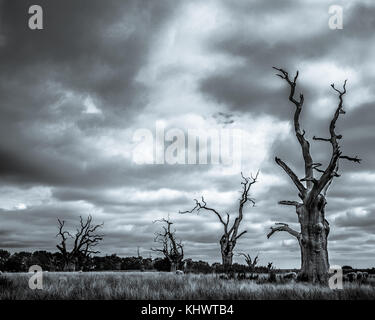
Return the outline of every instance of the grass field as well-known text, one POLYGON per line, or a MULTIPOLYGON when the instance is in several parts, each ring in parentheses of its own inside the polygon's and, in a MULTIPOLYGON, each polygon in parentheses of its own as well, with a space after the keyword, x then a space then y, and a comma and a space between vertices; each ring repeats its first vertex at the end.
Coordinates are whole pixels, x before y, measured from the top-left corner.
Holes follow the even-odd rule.
POLYGON ((43 273, 43 290, 31 290, 28 285, 31 274, 23 273, 8 273, 0 275, 0 299, 51 299, 55 300, 60 299, 144 299, 156 300, 171 299, 222 299, 226 300, 237 299, 361 299, 375 299, 375 286, 368 284, 345 284, 343 290, 332 290, 328 288, 297 283, 258 284, 254 281, 246 280, 226 280, 220 279, 215 275, 197 275, 193 274, 179 275, 157 272, 101 272, 79 273, 51 273, 43 273))

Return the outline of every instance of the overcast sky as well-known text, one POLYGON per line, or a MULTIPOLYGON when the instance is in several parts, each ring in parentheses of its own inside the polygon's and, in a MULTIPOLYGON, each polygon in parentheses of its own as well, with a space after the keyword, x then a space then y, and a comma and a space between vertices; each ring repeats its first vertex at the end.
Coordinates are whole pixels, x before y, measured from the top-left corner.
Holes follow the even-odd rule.
MULTIPOLYGON (((300 267, 300 253, 296 239, 280 232, 267 241, 266 235, 273 222, 285 222, 298 229, 294 208, 277 205, 278 200, 298 200, 296 189, 273 159, 278 155, 302 177, 301 153, 291 125, 294 108, 288 101, 288 87, 275 73, 271 66, 283 67, 292 74, 299 69, 298 91, 305 95, 302 125, 309 139, 314 135, 328 137, 328 124, 337 105, 337 96, 329 85, 334 82, 338 88, 348 78, 344 107, 347 113, 338 120, 337 131, 343 135, 342 150, 345 155, 362 157, 362 164, 340 161, 341 176, 334 181, 327 195, 326 215, 331 227, 329 238, 330 263, 360 267, 375 266, 375 157, 373 151, 375 139, 374 121, 375 81, 375 2, 368 0, 347 1, 305 0, 263 1, 259 0, 149 1, 144 0, 124 1, 75 0, 55 1, 0 1, 0 247, 11 251, 56 250, 57 218, 65 219, 71 229, 79 220, 79 216, 91 214, 96 222, 104 222, 105 239, 100 246, 102 254, 136 255, 138 245, 143 256, 149 256, 155 232, 159 226, 151 221, 170 215, 179 236, 185 245, 185 256, 210 262, 221 261, 218 241, 222 233, 222 227, 215 217, 207 213, 179 215, 177 211, 192 209, 195 198, 203 195, 209 205, 224 213, 236 214, 241 185, 240 170, 230 170, 224 165, 203 165, 137 164, 132 156, 137 144, 132 138, 137 129, 155 130, 156 122, 162 120, 167 128, 188 129, 240 129, 249 134, 241 168, 246 176, 260 170, 258 183, 250 190, 257 206, 247 206, 241 230, 249 231, 238 242, 235 252, 259 253, 260 265, 272 261, 276 267, 300 267), (37 3, 44 9, 44 30, 28 29, 28 7, 37 3), (331 30, 328 26, 330 4, 344 6, 343 30, 331 30)), ((329 159, 329 146, 323 142, 311 142, 314 160, 326 164, 329 159)), ((235 256, 235 262, 245 263, 242 258, 235 256)))

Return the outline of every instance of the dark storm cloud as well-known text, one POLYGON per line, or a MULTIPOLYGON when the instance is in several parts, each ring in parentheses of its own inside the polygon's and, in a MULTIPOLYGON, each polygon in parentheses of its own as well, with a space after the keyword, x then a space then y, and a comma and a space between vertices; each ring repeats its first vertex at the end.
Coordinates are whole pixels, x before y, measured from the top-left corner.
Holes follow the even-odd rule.
MULTIPOLYGON (((253 112, 268 113, 283 119, 290 118, 290 108, 286 107, 287 89, 283 88, 271 91, 269 85, 275 72, 271 66, 281 67, 293 73, 300 68, 298 62, 316 61, 329 58, 343 65, 361 66, 363 55, 367 55, 367 48, 363 45, 358 45, 359 41, 366 41, 373 36, 374 15, 375 7, 363 4, 357 4, 345 15, 345 28, 338 33, 322 26, 321 31, 295 39, 292 30, 289 38, 279 39, 276 33, 272 38, 259 37, 262 33, 261 25, 257 30, 250 30, 246 33, 241 30, 241 24, 231 32, 213 38, 210 43, 212 50, 227 54, 234 58, 238 57, 245 60, 246 66, 234 67, 218 71, 202 79, 200 86, 203 93, 215 100, 226 104, 234 110, 239 110, 245 112, 253 112), (346 54, 339 54, 345 49, 346 54)), ((241 2, 234 5, 228 3, 228 10, 233 10, 236 14, 239 7, 243 15, 249 14, 255 18, 258 10, 264 7, 262 14, 273 15, 277 22, 277 17, 286 13, 285 9, 292 9, 296 17, 304 14, 294 8, 299 7, 303 10, 309 10, 301 2, 291 1, 272 3, 273 10, 269 10, 269 5, 265 2, 254 1, 245 5, 241 2), (250 11, 242 11, 244 6, 250 11)), ((300 79, 299 91, 303 92, 307 103, 320 93, 313 88, 305 87, 300 79)), ((327 9, 327 5, 321 6, 322 11, 327 9)), ((292 22, 294 16, 289 14, 292 22)), ((366 87, 372 84, 363 83, 366 87)))
MULTIPOLYGON (((116 169, 112 176, 121 177, 121 169, 114 159, 104 164, 100 159, 90 164, 88 169, 84 171, 80 163, 88 152, 87 145, 84 150, 77 142, 79 133, 84 136, 93 132, 100 133, 98 127, 127 126, 134 111, 144 104, 144 87, 135 80, 136 74, 145 62, 154 36, 173 9, 166 0, 156 3, 149 1, 107 1, 104 6, 103 1, 42 1, 37 3, 43 7, 45 16, 45 28, 41 31, 32 31, 27 28, 28 8, 32 2, 28 1, 2 1, 2 34, 5 44, 0 51, 1 69, 0 82, 0 92, 2 100, 1 134, 7 138, 0 141, 0 153, 2 157, 0 172, 2 176, 12 180, 50 184, 75 184, 74 181, 92 185, 111 178, 101 170, 107 171, 109 166, 116 169), (74 92, 80 97, 90 94, 97 100, 97 105, 104 113, 100 116, 81 115, 84 107, 81 99, 63 99, 66 92, 74 92), (48 136, 49 132, 40 131, 39 128, 50 124, 63 125, 70 124, 72 129, 51 140, 48 136), (58 109, 50 107, 62 100, 58 109)), ((97 158, 96 150, 92 150, 92 156, 97 158)))
MULTIPOLYGON (((52 81, 56 81, 67 90, 77 91, 81 93, 91 93, 106 106, 106 114, 110 110, 118 115, 122 115, 124 109, 129 111, 129 106, 141 97, 142 87, 133 79, 146 57, 154 34, 173 9, 167 1, 162 1, 157 4, 151 1, 106 1, 105 5, 100 1, 42 1, 38 3, 44 8, 45 20, 45 28, 38 33, 27 28, 27 10, 32 2, 28 1, 3 1, 3 35, 5 39, 5 45, 2 49, 0 58, 5 62, 2 66, 2 73, 7 72, 14 79, 30 86, 31 82, 39 81, 45 84, 52 81), (48 72, 48 80, 43 76, 48 72)), ((41 108, 37 104, 34 108, 41 108)))
POLYGON ((367 229, 371 231, 374 228, 375 224, 375 220, 374 209, 370 210, 364 214, 356 214, 352 212, 346 212, 346 214, 335 219, 335 223, 339 226, 354 228, 358 227, 362 229, 367 229))

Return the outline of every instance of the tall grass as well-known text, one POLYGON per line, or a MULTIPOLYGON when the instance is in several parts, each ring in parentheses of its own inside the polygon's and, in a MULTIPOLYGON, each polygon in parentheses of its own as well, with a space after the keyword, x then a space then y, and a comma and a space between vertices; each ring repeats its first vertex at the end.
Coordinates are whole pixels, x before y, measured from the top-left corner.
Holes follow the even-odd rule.
POLYGON ((44 273, 43 278, 43 290, 31 290, 28 285, 31 274, 23 273, 5 274, 1 276, 0 285, 0 299, 75 299, 94 300, 111 299, 144 299, 148 300, 179 299, 201 299, 205 300, 216 299, 222 300, 241 299, 367 299, 375 299, 375 287, 371 285, 345 284, 344 290, 334 290, 317 286, 295 283, 258 284, 254 281, 223 280, 214 275, 178 275, 166 273, 148 272, 93 272, 89 273, 44 273))

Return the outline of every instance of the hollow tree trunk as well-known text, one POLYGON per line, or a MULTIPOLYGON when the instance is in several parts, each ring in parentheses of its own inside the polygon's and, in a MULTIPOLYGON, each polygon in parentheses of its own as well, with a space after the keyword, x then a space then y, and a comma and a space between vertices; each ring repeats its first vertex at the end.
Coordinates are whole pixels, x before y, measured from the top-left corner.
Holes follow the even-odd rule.
POLYGON ((326 285, 328 282, 329 272, 329 265, 327 245, 327 239, 329 232, 329 225, 325 217, 324 208, 326 204, 325 198, 320 194, 315 201, 308 208, 304 205, 297 209, 297 213, 299 217, 299 221, 301 226, 301 236, 299 240, 301 251, 301 270, 299 276, 300 280, 312 283, 318 283, 326 285))

